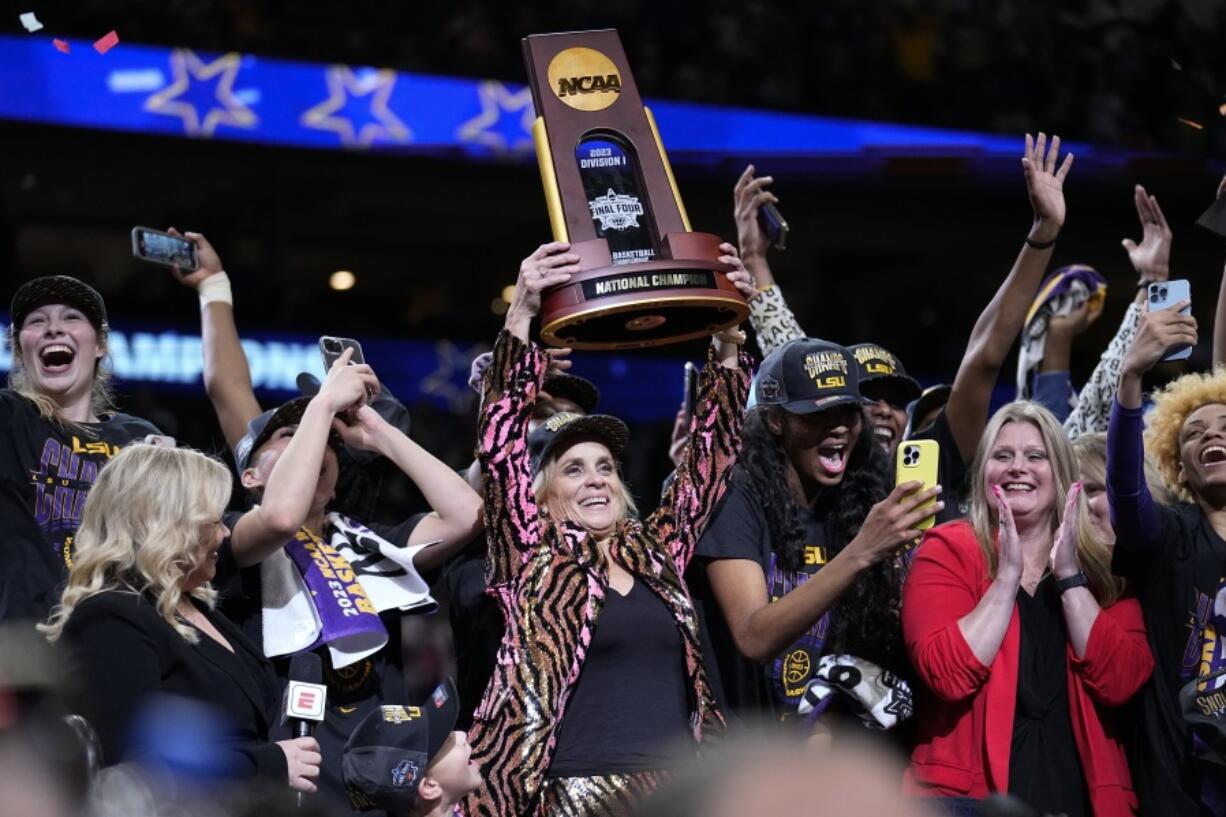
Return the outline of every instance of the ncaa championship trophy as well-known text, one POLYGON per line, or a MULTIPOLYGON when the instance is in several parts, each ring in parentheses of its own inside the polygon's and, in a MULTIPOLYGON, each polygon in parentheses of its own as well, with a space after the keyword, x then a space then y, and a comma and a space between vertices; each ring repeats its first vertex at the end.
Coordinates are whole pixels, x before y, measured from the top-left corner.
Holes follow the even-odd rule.
POLYGON ((718 236, 692 231, 650 110, 643 106, 616 30, 530 35, 522 41, 537 116, 533 133, 554 240, 567 242, 580 259, 581 272, 543 295, 541 337, 546 343, 580 349, 622 349, 663 345, 705 336, 740 323, 749 313, 744 298, 722 273, 731 269, 716 260, 721 254, 718 236))

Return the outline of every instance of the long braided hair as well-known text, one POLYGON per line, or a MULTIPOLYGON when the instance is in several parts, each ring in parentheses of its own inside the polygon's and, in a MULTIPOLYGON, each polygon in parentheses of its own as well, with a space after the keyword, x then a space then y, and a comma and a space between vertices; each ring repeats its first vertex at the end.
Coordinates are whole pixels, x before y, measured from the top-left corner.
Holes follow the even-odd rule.
MULTIPOLYGON (((906 666, 900 623, 902 571, 896 560, 885 559, 861 573, 839 601, 826 638, 826 652, 852 654, 897 672, 906 666)), ((771 432, 767 418, 773 408, 762 406, 748 412, 738 467, 764 512, 773 551, 784 570, 803 570, 805 544, 803 515, 809 513, 790 489, 787 476, 790 465, 782 438, 771 432)), ((837 486, 823 489, 817 504, 827 515, 818 521, 826 530, 830 556, 836 555, 855 537, 873 505, 885 498, 893 487, 886 456, 869 432, 868 418, 861 415, 862 431, 852 451, 843 478, 837 486)))

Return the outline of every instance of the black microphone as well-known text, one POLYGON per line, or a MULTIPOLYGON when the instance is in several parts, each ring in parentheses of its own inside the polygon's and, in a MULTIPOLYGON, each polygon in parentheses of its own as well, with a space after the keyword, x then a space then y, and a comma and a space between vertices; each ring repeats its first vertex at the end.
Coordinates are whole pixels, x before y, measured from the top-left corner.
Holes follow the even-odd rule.
MULTIPOLYGON (((322 663, 319 655, 311 652, 295 654, 291 661, 284 705, 284 722, 290 723, 292 735, 297 738, 311 736, 324 717, 327 688, 322 684, 323 676, 322 663)), ((302 792, 298 792, 298 806, 302 805, 302 792)))

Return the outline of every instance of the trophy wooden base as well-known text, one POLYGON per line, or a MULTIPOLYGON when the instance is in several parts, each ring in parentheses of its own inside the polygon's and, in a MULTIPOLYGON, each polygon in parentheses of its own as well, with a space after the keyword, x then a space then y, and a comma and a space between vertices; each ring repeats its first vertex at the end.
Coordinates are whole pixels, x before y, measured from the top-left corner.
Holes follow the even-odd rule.
POLYGON ((669 233, 661 244, 670 257, 614 266, 606 240, 600 239, 572 243, 570 251, 579 255, 582 269, 570 281, 543 294, 541 340, 553 346, 590 350, 630 349, 666 345, 703 337, 743 322, 750 311, 742 295, 724 274, 733 268, 720 262, 719 238, 708 233, 669 233))

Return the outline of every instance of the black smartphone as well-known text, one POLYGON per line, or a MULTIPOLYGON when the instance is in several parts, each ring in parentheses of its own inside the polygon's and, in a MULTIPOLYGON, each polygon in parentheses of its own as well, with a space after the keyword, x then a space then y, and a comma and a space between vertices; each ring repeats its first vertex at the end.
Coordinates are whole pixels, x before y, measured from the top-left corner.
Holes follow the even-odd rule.
POLYGON ((330 336, 322 336, 318 342, 323 360, 325 374, 330 371, 332 366, 340 357, 346 349, 354 349, 349 361, 350 365, 365 363, 362 348, 359 342, 353 339, 330 336))
POLYGON ((697 400, 698 384, 698 369, 693 363, 687 361, 684 365, 684 399, 685 411, 687 415, 692 417, 697 400))
POLYGON ((759 207, 759 219, 763 232, 771 246, 778 250, 785 250, 789 226, 777 207, 772 202, 768 202, 759 207))
POLYGON ((198 269, 199 263, 196 245, 185 239, 165 232, 138 226, 132 229, 131 234, 132 252, 135 258, 170 267, 177 266, 184 272, 191 272, 198 269))

